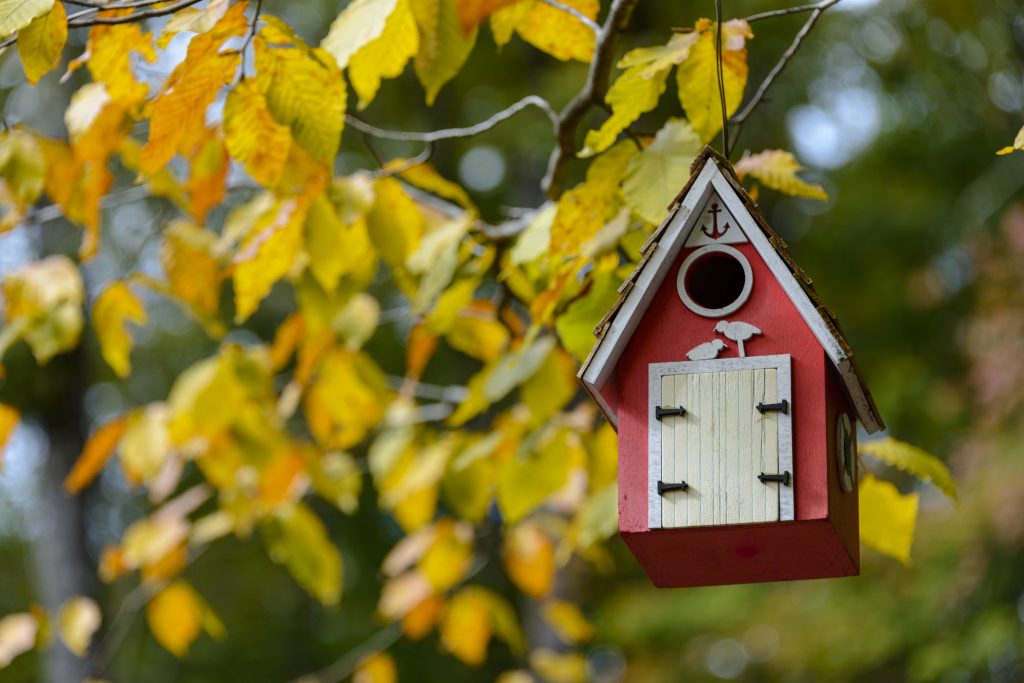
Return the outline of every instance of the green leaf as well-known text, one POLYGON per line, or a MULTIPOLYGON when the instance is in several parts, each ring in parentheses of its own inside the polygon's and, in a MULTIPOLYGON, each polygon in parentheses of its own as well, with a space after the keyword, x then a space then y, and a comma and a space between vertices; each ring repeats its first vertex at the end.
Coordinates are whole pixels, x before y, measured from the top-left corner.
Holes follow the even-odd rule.
POLYGON ((889 465, 897 468, 933 485, 954 501, 959 500, 956 484, 945 464, 936 457, 917 447, 889 437, 861 443, 858 450, 863 454, 869 455, 889 465))
POLYGON ((916 523, 919 495, 915 493, 904 495, 891 483, 867 475, 861 478, 859 490, 859 520, 861 541, 877 551, 892 557, 906 565, 910 565, 910 554, 916 523))
POLYGON ((649 146, 631 159, 623 183, 623 191, 627 202, 635 212, 650 223, 659 224, 666 216, 668 206, 689 176, 689 166, 701 147, 701 140, 690 123, 681 119, 669 119, 649 146))
POLYGON ((594 343, 593 329, 620 296, 617 290, 619 282, 613 270, 595 275, 587 293, 573 302, 563 315, 559 316, 556 322, 556 331, 563 346, 581 361, 585 360, 594 343))

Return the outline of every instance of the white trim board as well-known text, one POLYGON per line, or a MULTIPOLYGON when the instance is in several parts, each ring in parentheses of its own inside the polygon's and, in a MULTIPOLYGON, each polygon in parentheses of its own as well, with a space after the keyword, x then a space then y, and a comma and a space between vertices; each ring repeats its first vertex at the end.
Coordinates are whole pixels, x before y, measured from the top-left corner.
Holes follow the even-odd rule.
POLYGON ((674 212, 666 220, 665 229, 645 257, 648 261, 636 278, 622 305, 593 349, 590 360, 580 379, 594 392, 598 392, 610 378, 619 359, 678 255, 703 213, 697 210, 703 208, 712 194, 716 194, 766 264, 814 335, 839 373, 856 410, 857 416, 869 434, 878 431, 883 427, 875 417, 870 401, 853 367, 852 361, 792 272, 775 249, 748 210, 737 189, 723 173, 714 158, 708 158, 674 212))
POLYGON ((796 475, 793 464, 793 439, 792 428, 793 412, 800 408, 793 405, 791 374, 791 356, 784 354, 767 356, 659 363, 651 363, 648 367, 648 484, 647 491, 648 525, 650 529, 662 529, 662 499, 657 490, 657 482, 662 480, 662 423, 656 419, 656 408, 661 400, 662 377, 666 375, 692 374, 761 369, 775 369, 777 373, 777 398, 789 401, 789 412, 778 412, 778 434, 779 472, 789 472, 792 477, 790 486, 779 485, 779 521, 791 521, 795 519, 795 497, 796 475))

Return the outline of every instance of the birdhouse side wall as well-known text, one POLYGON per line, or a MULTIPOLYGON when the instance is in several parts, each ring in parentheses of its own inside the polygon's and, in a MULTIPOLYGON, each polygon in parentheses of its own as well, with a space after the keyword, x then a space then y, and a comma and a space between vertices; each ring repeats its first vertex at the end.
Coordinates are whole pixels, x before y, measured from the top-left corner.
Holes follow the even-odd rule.
POLYGON ((840 413, 846 413, 854 426, 854 434, 856 434, 856 413, 844 390, 842 381, 837 372, 829 365, 826 379, 827 385, 826 405, 827 413, 826 421, 828 453, 827 463, 828 469, 829 515, 830 522, 835 529, 851 562, 859 570, 859 499, 855 480, 852 491, 844 492, 840 484, 840 468, 837 453, 837 421, 840 413))
MULTIPOLYGON (((742 307, 722 319, 704 317, 690 311, 679 297, 676 283, 680 267, 693 248, 683 249, 660 286, 636 331, 628 343, 616 366, 616 384, 618 392, 619 474, 619 526, 623 533, 648 530, 648 365, 654 363, 686 361, 686 351, 714 339, 726 339, 713 329, 720 320, 741 321, 754 325, 764 333, 746 342, 746 356, 791 355, 795 520, 825 519, 829 513, 828 453, 826 443, 826 383, 828 362, 823 349, 752 244, 732 244, 750 263, 753 279, 751 294, 742 307)), ((728 341, 729 347, 718 358, 735 358, 739 354, 735 343, 728 341)))

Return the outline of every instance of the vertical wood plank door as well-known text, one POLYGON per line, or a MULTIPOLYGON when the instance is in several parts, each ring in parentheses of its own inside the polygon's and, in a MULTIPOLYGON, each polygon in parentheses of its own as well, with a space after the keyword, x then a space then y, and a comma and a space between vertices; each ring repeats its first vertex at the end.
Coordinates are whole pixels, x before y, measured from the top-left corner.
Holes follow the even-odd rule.
POLYGON ((775 482, 762 483, 758 478, 759 473, 780 473, 780 412, 770 411, 763 414, 756 408, 760 404, 774 404, 780 401, 778 368, 769 367, 660 375, 660 385, 652 382, 652 389, 660 387, 659 405, 667 407, 684 406, 686 414, 665 416, 660 421, 661 481, 668 483, 687 482, 687 490, 670 490, 661 495, 661 528, 670 528, 768 522, 780 520, 780 484, 775 482))

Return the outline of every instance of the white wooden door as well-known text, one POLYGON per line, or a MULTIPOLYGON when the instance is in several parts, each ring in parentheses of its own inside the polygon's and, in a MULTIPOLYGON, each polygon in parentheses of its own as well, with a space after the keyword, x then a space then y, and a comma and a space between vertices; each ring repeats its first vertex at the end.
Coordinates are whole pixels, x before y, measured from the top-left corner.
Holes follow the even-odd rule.
POLYGON ((649 458, 660 466, 651 468, 653 492, 661 528, 754 523, 792 519, 791 404, 788 355, 652 365, 651 395, 653 441, 649 458), (758 479, 762 474, 783 476, 790 472, 788 483, 758 479), (673 414, 672 409, 685 408, 684 414, 673 414), (658 418, 659 405, 665 414, 658 418))

